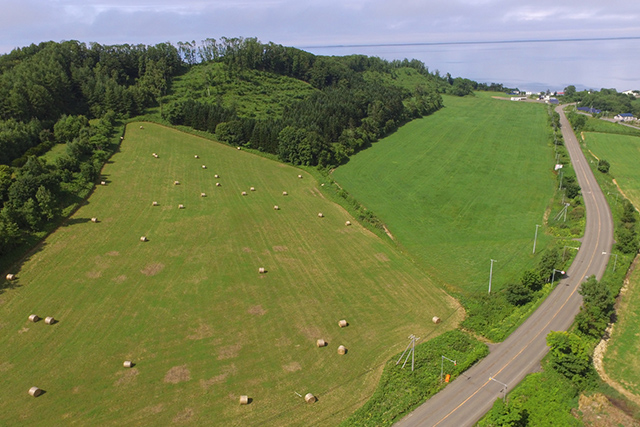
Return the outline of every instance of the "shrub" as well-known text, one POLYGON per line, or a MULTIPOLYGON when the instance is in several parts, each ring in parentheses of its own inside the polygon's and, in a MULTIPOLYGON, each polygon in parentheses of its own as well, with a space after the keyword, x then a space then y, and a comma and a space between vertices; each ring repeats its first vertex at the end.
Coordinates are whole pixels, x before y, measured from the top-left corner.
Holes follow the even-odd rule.
POLYGON ((608 161, 604 160, 599 160, 597 168, 600 172, 604 173, 608 173, 610 168, 610 165, 608 161))

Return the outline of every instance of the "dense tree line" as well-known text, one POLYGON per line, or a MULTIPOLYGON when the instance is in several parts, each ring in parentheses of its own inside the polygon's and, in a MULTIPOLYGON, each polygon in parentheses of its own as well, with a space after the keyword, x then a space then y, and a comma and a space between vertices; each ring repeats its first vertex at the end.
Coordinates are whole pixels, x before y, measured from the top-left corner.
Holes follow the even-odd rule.
POLYGON ((64 114, 73 115, 83 115, 89 118, 101 117, 109 110, 123 116, 133 116, 156 104, 158 98, 166 92, 171 78, 182 68, 182 62, 176 48, 169 44, 160 44, 155 46, 133 45, 106 46, 95 43, 88 45, 75 41, 66 41, 61 43, 47 42, 16 49, 8 54, 0 56, 0 164, 8 164, 31 148, 43 143, 49 143, 47 130, 64 114))
POLYGON ((104 46, 96 43, 89 45, 75 41, 68 41, 60 43, 47 42, 16 49, 8 54, 0 56, 0 255, 6 254, 29 236, 42 231, 69 205, 92 186, 112 148, 109 141, 114 131, 115 120, 140 114, 146 108, 157 104, 159 97, 165 93, 173 76, 182 69, 182 61, 176 48, 169 44, 160 44, 155 46, 133 45, 104 46), (48 163, 38 157, 52 148, 56 144, 66 144, 65 152, 53 163, 48 163))
POLYGON ((92 124, 83 116, 64 116, 55 123, 52 139, 67 141, 65 152, 50 164, 36 156, 28 156, 23 166, 18 168, 0 164, 0 256, 5 254, 23 242, 28 235, 45 230, 50 222, 60 215, 61 211, 75 196, 92 187, 104 163, 110 156, 113 148, 109 141, 114 131, 115 114, 111 111, 92 124))
POLYGON ((163 111, 163 116, 173 124, 179 124, 215 133, 219 140, 235 145, 244 145, 278 155, 281 160, 295 164, 326 166, 340 164, 349 156, 396 129, 408 120, 429 114, 442 107, 441 86, 452 87, 457 95, 465 95, 473 89, 473 83, 465 79, 451 79, 451 86, 447 79, 431 74, 424 64, 416 60, 386 61, 379 58, 356 55, 341 57, 321 57, 296 49, 273 44, 262 44, 255 39, 225 38, 218 42, 209 38, 199 47, 194 42, 181 44, 179 49, 182 56, 189 63, 216 61, 224 63, 230 73, 240 73, 244 70, 256 70, 274 73, 305 81, 319 90, 304 98, 286 105, 282 116, 259 120, 249 117, 241 117, 231 108, 225 107, 219 102, 213 104, 190 100, 179 101, 167 105, 163 111), (391 75, 400 68, 410 68, 427 77, 429 84, 418 86, 411 91, 370 76, 391 75))

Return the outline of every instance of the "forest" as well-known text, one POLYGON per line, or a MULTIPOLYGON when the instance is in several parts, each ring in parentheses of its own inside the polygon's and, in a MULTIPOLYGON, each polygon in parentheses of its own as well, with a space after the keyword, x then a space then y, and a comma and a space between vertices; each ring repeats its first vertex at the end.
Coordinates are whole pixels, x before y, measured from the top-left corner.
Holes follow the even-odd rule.
POLYGON ((620 113, 631 113, 636 117, 640 116, 640 100, 637 100, 635 96, 619 92, 615 89, 611 89, 603 88, 598 91, 592 90, 576 91, 576 87, 572 85, 565 88, 564 102, 577 102, 579 107, 586 107, 601 111, 600 115, 613 116, 620 113))
POLYGON ((335 166, 345 161, 349 156, 396 129, 409 120, 432 113, 442 107, 441 92, 448 92, 464 95, 470 94, 477 84, 469 80, 431 74, 424 64, 416 60, 386 61, 379 58, 356 55, 341 57, 329 57, 317 56, 298 49, 272 44, 262 44, 253 38, 245 39, 223 39, 220 43, 210 39, 198 49, 191 44, 181 44, 179 49, 188 62, 194 63, 199 57, 201 66, 214 62, 222 62, 229 78, 248 79, 247 71, 254 70, 301 80, 315 89, 301 99, 283 101, 282 113, 259 118, 247 116, 236 110, 223 105, 219 99, 187 98, 170 101, 163 109, 163 117, 174 125, 184 125, 215 134, 218 139, 233 145, 242 145, 278 155, 282 161, 302 165, 335 166), (412 69, 424 78, 413 88, 402 87, 389 81, 399 69, 412 69))
MULTIPOLYGON (((487 85, 430 71, 422 62, 415 60, 390 61, 361 55, 338 57, 317 56, 299 49, 261 42, 254 38, 223 38, 218 41, 209 38, 201 42, 162 43, 155 45, 105 45, 75 41, 45 42, 15 49, 0 58, 0 257, 23 245, 31 245, 59 222, 93 187, 105 162, 117 148, 122 125, 133 117, 147 113, 168 124, 183 125, 213 133, 220 142, 245 146, 276 155, 283 161, 295 164, 329 167, 344 163, 349 156, 395 130, 404 123, 442 109, 442 93, 464 96, 477 89, 502 90, 502 85, 487 85), (230 106, 223 102, 225 94, 204 98, 172 87, 175 80, 201 70, 207 80, 213 75, 208 67, 217 67, 228 84, 246 83, 253 75, 251 85, 260 85, 262 81, 278 79, 273 90, 286 87, 286 78, 305 88, 294 96, 280 96, 276 106, 260 116, 245 113, 237 106, 243 102, 254 102, 239 94, 230 106), (55 147, 56 156, 43 156, 55 147)), ((220 89, 214 81, 198 83, 215 90, 220 89)))

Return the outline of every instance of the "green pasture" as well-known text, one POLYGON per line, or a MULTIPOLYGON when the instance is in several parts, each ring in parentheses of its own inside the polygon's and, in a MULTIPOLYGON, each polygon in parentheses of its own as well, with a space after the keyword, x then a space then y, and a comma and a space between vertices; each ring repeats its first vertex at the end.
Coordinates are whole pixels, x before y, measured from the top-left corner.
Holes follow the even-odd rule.
MULTIPOLYGON (((543 223, 546 209, 554 193, 553 154, 547 143, 546 109, 542 105, 498 100, 483 95, 478 97, 444 97, 445 108, 427 117, 410 122, 388 137, 352 157, 347 164, 335 170, 334 177, 345 189, 380 218, 401 244, 429 274, 458 291, 487 292, 491 258, 498 261, 494 263, 492 289, 498 290, 509 281, 517 281, 524 269, 532 267, 537 261, 532 255, 535 226, 543 223)), ((539 254, 549 240, 541 227, 537 244, 539 254)))
MULTIPOLYGON (((604 363, 607 374, 617 381, 630 391, 636 394, 640 394, 640 355, 638 351, 640 322, 640 273, 637 269, 631 274, 627 292, 622 296, 622 303, 618 310, 618 318, 604 358, 604 363)), ((599 133, 585 133, 585 139, 587 147, 596 157, 607 160, 610 164, 610 174, 615 177, 616 181, 623 192, 636 207, 640 206, 640 173, 637 167, 637 160, 640 155, 640 138, 631 136, 599 133)))
POLYGON ((619 135, 606 133, 584 132, 587 149, 591 151, 597 158, 607 160, 610 164, 610 174, 615 177, 616 181, 624 193, 636 207, 640 206, 640 170, 638 167, 638 159, 640 159, 640 137, 625 135, 619 135))
POLYGON ((345 210, 325 199, 316 182, 305 171, 158 125, 130 123, 120 150, 103 169, 104 187, 100 184, 82 207, 11 272, 18 276, 0 291, 0 425, 165 425, 185 423, 196 425, 280 425, 338 424, 369 398, 389 357, 403 350, 412 332, 425 340, 455 327, 460 319, 455 302, 431 282, 424 267, 415 264, 389 244, 360 226, 345 210), (53 316, 60 321, 53 325, 28 322, 28 315, 53 316), (27 392, 34 385, 47 392, 34 399, 27 392), (314 404, 305 404, 302 396, 310 392, 320 399, 314 404), (253 401, 245 407, 238 404, 240 395, 248 395, 253 401), (349 349, 344 357, 336 353, 339 344, 349 349), (316 348, 319 337, 328 341, 328 347, 316 348), (126 359, 136 363, 132 369, 122 368, 126 359), (338 328, 339 319, 347 319, 349 327, 338 328), (431 320, 435 314, 444 320, 437 326, 431 320))
POLYGON ((640 273, 636 270, 631 276, 627 291, 622 297, 622 304, 618 312, 618 319, 616 323, 604 357, 604 366, 608 375, 634 394, 640 395, 640 355, 638 348, 640 337, 638 333, 640 326, 640 273))

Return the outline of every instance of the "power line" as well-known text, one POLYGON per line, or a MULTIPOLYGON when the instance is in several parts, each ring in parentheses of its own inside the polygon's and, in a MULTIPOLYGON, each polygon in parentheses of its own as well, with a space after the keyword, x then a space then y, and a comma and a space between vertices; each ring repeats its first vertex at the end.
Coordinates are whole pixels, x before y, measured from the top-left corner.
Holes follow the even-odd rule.
POLYGON ((464 45, 480 45, 503 44, 541 43, 581 42, 606 41, 615 41, 640 40, 640 36, 622 36, 618 37, 595 37, 573 38, 539 39, 522 39, 500 40, 472 41, 474 40, 460 41, 421 42, 405 43, 382 43, 360 44, 346 44, 324 45, 316 45, 298 46, 305 49, 317 48, 315 49, 336 48, 353 48, 376 47, 404 47, 427 46, 441 46, 464 45))

